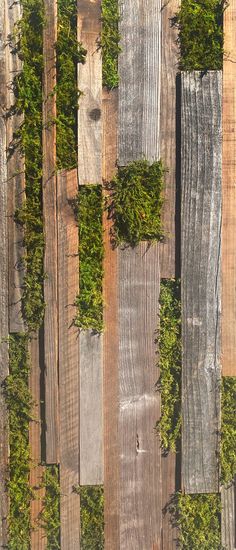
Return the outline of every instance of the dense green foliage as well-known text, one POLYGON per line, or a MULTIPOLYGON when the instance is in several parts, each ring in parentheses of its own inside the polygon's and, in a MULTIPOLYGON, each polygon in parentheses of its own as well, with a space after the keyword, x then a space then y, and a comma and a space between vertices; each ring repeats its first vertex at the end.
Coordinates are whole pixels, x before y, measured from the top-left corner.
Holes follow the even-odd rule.
POLYGON ((181 319, 180 281, 167 279, 161 281, 160 296, 160 322, 158 334, 160 377, 157 386, 161 392, 161 417, 157 424, 157 428, 160 434, 162 448, 166 452, 170 450, 175 451, 177 441, 180 436, 181 422, 181 319))
POLYGON ((222 68, 223 58, 223 12, 226 5, 226 0, 182 0, 180 8, 175 20, 179 30, 180 56, 180 68, 183 70, 218 70, 222 68))
POLYGON ((177 525, 179 526, 179 547, 183 550, 221 550, 221 545, 220 514, 221 510, 220 495, 212 494, 185 495, 180 493, 177 495, 176 502, 175 513, 177 525))
POLYGON ((77 4, 76 0, 58 0, 58 35, 56 48, 57 54, 57 84, 56 88, 57 118, 57 136, 56 140, 57 146, 57 165, 59 169, 70 169, 77 166, 77 114, 79 93, 77 86, 77 63, 81 62, 84 63, 86 52, 82 46, 77 40, 77 4))
POLYGON ((28 386, 29 368, 28 345, 28 336, 23 334, 16 334, 9 337, 9 375, 6 380, 5 387, 5 395, 6 401, 9 411, 9 443, 10 449, 9 472, 8 488, 10 500, 10 506, 8 527, 9 537, 8 546, 9 550, 28 550, 30 538, 30 502, 32 494, 29 484, 30 456, 29 439, 29 422, 31 418, 32 401, 28 386))
POLYGON ((59 473, 57 464, 51 466, 47 466, 46 469, 43 482, 43 486, 45 487, 45 496, 43 504, 43 509, 41 513, 40 520, 41 525, 45 530, 47 538, 47 550, 60 550, 60 494, 59 473))
POLYGON ((43 14, 43 0, 22 0, 23 16, 16 28, 13 40, 16 50, 23 61, 23 71, 15 77, 14 82, 15 105, 11 112, 24 113, 24 121, 14 137, 13 147, 19 146, 25 157, 26 199, 23 207, 16 212, 16 219, 24 228, 24 243, 26 251, 24 259, 26 270, 23 289, 22 308, 24 318, 30 330, 35 330, 41 324, 44 312, 44 305, 42 288, 44 276, 43 263, 44 242, 41 201, 42 187, 41 183, 42 175, 42 80, 43 66, 42 43, 42 32, 44 19, 43 14))
POLYGON ((222 415, 221 420, 221 479, 222 483, 226 483, 231 482, 236 474, 236 378, 232 377, 223 377, 222 382, 222 394, 221 411, 222 415))
POLYGON ((110 89, 117 87, 119 82, 118 67, 118 56, 121 49, 119 45, 120 37, 118 28, 119 18, 118 0, 102 0, 102 29, 100 43, 102 50, 102 63, 103 85, 110 89))
POLYGON ((87 486, 79 488, 80 495, 81 517, 81 537, 80 546, 81 550, 104 550, 104 501, 103 486, 87 486))
POLYGON ((103 269, 103 241, 102 218, 103 209, 102 190, 100 185, 92 186, 81 186, 75 202, 76 215, 78 220, 79 230, 79 294, 76 300, 76 304, 78 308, 78 314, 74 323, 81 329, 92 329, 97 332, 101 331, 103 327, 103 302, 102 291, 103 269))
POLYGON ((108 186, 111 192, 109 200, 107 204, 108 216, 114 220, 112 239, 115 244, 119 244, 126 243, 132 246, 136 246, 140 240, 161 240, 163 237, 163 232, 161 224, 161 210, 163 202, 163 185, 164 169, 161 161, 155 162, 151 164, 146 160, 141 160, 129 163, 126 167, 119 167, 117 174, 108 186))

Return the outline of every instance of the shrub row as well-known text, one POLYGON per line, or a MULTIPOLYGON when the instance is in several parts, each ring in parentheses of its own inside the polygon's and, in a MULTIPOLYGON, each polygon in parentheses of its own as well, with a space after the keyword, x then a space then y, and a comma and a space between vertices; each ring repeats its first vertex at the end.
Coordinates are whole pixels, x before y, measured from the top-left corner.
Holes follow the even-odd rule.
POLYGON ((79 487, 81 508, 81 539, 80 544, 81 550, 104 550, 104 495, 102 486, 87 486, 87 487, 79 487))
POLYGON ((166 279, 161 281, 160 294, 160 319, 158 332, 159 356, 158 364, 160 369, 160 377, 157 386, 161 393, 161 416, 156 426, 160 434, 161 445, 164 452, 175 451, 180 437, 181 427, 181 343, 181 312, 180 289, 180 281, 176 280, 166 279))

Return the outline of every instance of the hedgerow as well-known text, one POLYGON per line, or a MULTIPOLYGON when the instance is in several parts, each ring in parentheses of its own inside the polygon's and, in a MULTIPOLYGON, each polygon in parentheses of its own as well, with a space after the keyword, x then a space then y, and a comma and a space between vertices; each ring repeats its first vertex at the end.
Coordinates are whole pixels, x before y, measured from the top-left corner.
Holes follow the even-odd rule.
POLYGON ((162 449, 166 452, 170 450, 175 451, 177 442, 180 437, 181 425, 181 313, 180 290, 180 281, 176 280, 167 279, 161 281, 160 290, 160 315, 158 335, 160 377, 158 381, 157 386, 161 393, 161 416, 156 426, 160 435, 162 449))
POLYGON ((10 505, 8 521, 8 536, 9 534, 8 546, 9 550, 28 550, 30 542, 30 501, 32 497, 32 491, 29 484, 30 460, 29 433, 29 423, 32 418, 32 398, 28 388, 29 370, 30 372, 29 361, 28 346, 29 340, 28 335, 22 334, 14 334, 9 337, 9 375, 6 380, 4 389, 5 393, 5 397, 9 412, 9 443, 10 449, 8 490, 10 501, 10 505))
POLYGON ((103 299, 102 292, 103 270, 103 241, 102 218, 103 209, 102 192, 101 185, 81 186, 78 195, 75 201, 75 206, 79 229, 79 294, 76 300, 76 304, 78 308, 78 314, 75 320, 75 324, 81 329, 92 329, 99 333, 103 328, 103 299))
POLYGON ((133 247, 137 245, 139 241, 143 240, 152 241, 160 241, 163 237, 163 230, 161 222, 161 211, 163 203, 163 187, 164 169, 161 161, 157 161, 151 164, 146 160, 141 160, 129 163, 126 167, 119 167, 117 174, 114 178, 107 186, 111 193, 107 202, 106 207, 108 211, 108 215, 113 221, 113 226, 112 237, 113 243, 117 245, 125 243, 133 247))
POLYGON ((30 333, 35 330, 41 325, 44 313, 43 286, 44 275, 43 264, 44 242, 42 212, 42 96, 43 52, 42 34, 44 21, 43 0, 22 0, 23 11, 21 20, 16 24, 10 40, 12 55, 18 55, 23 62, 23 67, 20 73, 15 75, 12 84, 15 100, 6 116, 23 113, 23 122, 14 135, 8 151, 8 158, 17 147, 25 159, 25 200, 21 208, 15 212, 15 221, 24 227, 24 253, 23 262, 25 269, 22 296, 22 314, 28 328, 27 334, 14 334, 9 337, 9 347, 10 371, 5 384, 5 392, 9 413, 9 444, 10 450, 8 487, 10 502, 8 522, 9 550, 28 550, 30 543, 30 501, 33 495, 29 480, 30 464, 29 431, 29 423, 31 419, 32 400, 28 385, 30 369, 28 350, 30 333))
POLYGON ((221 482, 224 484, 231 482, 236 474, 236 378, 232 377, 222 377, 222 389, 221 412, 221 482))
POLYGON ((174 514, 176 522, 179 528, 179 547, 183 550, 223 550, 221 544, 221 533, 220 520, 221 506, 220 495, 216 494, 203 494, 189 495, 178 493, 176 497, 176 501, 174 507, 174 514))
POLYGON ((182 0, 180 7, 175 19, 175 22, 178 27, 179 31, 180 59, 180 68, 183 70, 221 70, 223 61, 223 13, 227 4, 226 0, 182 0))
POLYGON ((59 470, 57 465, 50 465, 52 466, 47 466, 44 475, 42 486, 45 487, 45 497, 43 503, 43 509, 40 515, 39 522, 45 530, 47 538, 47 543, 46 550, 60 550, 60 493, 59 470))
POLYGON ((104 550, 104 495, 102 486, 85 486, 79 488, 80 497, 81 523, 81 535, 80 546, 81 550, 104 550))
POLYGON ((100 41, 100 46, 102 50, 102 67, 103 85, 110 89, 117 87, 119 82, 118 65, 118 56, 121 50, 119 43, 120 41, 120 36, 118 27, 119 21, 119 9, 117 0, 102 0, 101 6, 102 12, 102 29, 100 41))
POLYGON ((77 40, 77 4, 76 0, 58 0, 58 32, 56 48, 57 58, 57 76, 56 95, 57 117, 57 133, 56 138, 57 160, 57 165, 58 169, 71 169, 77 166, 77 119, 78 101, 80 94, 77 85, 77 63, 85 63, 86 51, 81 44, 77 40))
POLYGON ((23 113, 24 117, 22 125, 15 133, 11 147, 19 147, 25 158, 25 187, 26 199, 22 207, 16 211, 16 221, 24 227, 24 239, 25 253, 23 261, 25 266, 25 272, 22 299, 22 308, 23 316, 28 326, 29 331, 35 331, 41 324, 44 313, 43 287, 44 273, 43 264, 44 242, 42 212, 42 85, 43 63, 43 49, 42 34, 44 21, 43 0, 22 0, 23 13, 22 18, 16 26, 13 41, 15 45, 15 50, 23 61, 23 68, 20 74, 15 76, 13 84, 15 103, 11 110, 10 115, 16 112, 23 113))

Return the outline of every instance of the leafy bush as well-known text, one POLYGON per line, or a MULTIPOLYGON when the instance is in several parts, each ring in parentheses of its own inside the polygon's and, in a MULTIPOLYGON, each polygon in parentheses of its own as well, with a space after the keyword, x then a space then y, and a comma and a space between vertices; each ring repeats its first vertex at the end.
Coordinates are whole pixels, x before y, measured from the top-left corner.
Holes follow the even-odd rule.
POLYGON ((92 329, 99 333, 103 328, 103 299, 102 292, 103 270, 103 241, 102 218, 103 209, 102 194, 102 189, 100 185, 94 186, 81 186, 75 204, 76 214, 78 219, 79 231, 79 294, 76 300, 76 304, 78 308, 78 314, 75 323, 80 329, 92 329))
POLYGON ((102 0, 102 29, 100 43, 102 50, 102 59, 103 85, 110 89, 117 87, 119 82, 118 65, 118 56, 121 49, 119 45, 120 37, 118 26, 119 20, 119 9, 117 0, 102 0))
POLYGON ((221 481, 225 484, 231 482, 236 474, 236 378, 232 377, 223 377, 222 382, 222 394, 221 411, 222 415, 221 420, 221 481))
POLYGON ((160 377, 157 386, 161 393, 161 417, 156 426, 160 434, 162 448, 166 452, 170 450, 175 451, 177 442, 180 436, 181 424, 181 313, 180 290, 180 280, 161 280, 160 295, 160 324, 158 333, 160 377))
POLYGON ((182 0, 180 8, 175 20, 179 30, 180 56, 180 68, 184 70, 218 70, 222 68, 223 58, 223 12, 227 4, 225 0, 182 0))
POLYGON ((46 470, 44 475, 43 484, 42 484, 45 488, 45 497, 43 503, 43 509, 40 516, 40 523, 45 530, 47 538, 47 550, 60 550, 60 496, 59 473, 58 466, 56 465, 46 466, 46 470))
POLYGON ((112 218, 114 223, 112 235, 112 239, 115 245, 126 243, 133 247, 141 240, 160 240, 164 237, 161 222, 161 210, 163 202, 163 183, 164 169, 161 161, 157 161, 151 164, 146 160, 141 160, 129 163, 126 167, 119 167, 117 174, 107 187, 112 190, 106 206, 109 218, 112 218))
POLYGON ((177 496, 175 510, 177 524, 179 528, 179 547, 183 550, 221 550, 221 539, 220 518, 221 506, 220 495, 214 494, 206 494, 186 495, 179 493, 177 496))
POLYGON ((76 0, 58 0, 58 34, 56 47, 57 57, 57 84, 56 89, 57 97, 56 101, 57 105, 57 136, 56 140, 57 148, 57 165, 59 169, 70 169, 77 166, 77 118, 78 100, 80 93, 77 87, 77 64, 85 62, 86 51, 77 40, 77 4, 76 0))
POLYGON ((44 20, 43 7, 43 0, 22 0, 23 16, 16 26, 14 35, 12 39, 15 51, 23 61, 23 68, 21 73, 15 76, 13 84, 13 89, 15 97, 15 104, 11 109, 9 116, 16 112, 24 114, 24 120, 21 126, 16 132, 8 153, 11 154, 11 148, 19 147, 25 157, 26 200, 22 207, 16 211, 16 221, 24 227, 24 242, 26 253, 23 261, 26 269, 23 288, 22 305, 23 315, 30 331, 35 330, 41 325, 44 313, 43 286, 44 275, 43 264, 44 242, 42 212, 42 87, 43 61, 43 49, 42 36, 44 20))
POLYGON ((32 491, 29 484, 30 458, 29 437, 29 422, 31 419, 32 402, 31 395, 28 388, 29 366, 28 345, 29 339, 27 335, 21 334, 15 334, 9 337, 9 375, 6 380, 5 385, 5 397, 9 412, 9 444, 10 448, 9 471, 8 489, 10 500, 10 506, 8 522, 8 529, 9 537, 8 546, 9 550, 28 550, 30 541, 30 501, 32 497, 32 491))
POLYGON ((79 488, 81 513, 81 537, 80 546, 81 550, 104 550, 104 503, 103 486, 86 486, 79 488))

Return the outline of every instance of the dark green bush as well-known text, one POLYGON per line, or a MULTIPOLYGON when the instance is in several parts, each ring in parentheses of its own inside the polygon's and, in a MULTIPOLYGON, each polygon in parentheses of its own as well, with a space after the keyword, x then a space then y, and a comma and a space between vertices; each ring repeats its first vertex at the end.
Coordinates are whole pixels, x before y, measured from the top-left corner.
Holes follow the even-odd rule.
POLYGON ((180 8, 175 20, 179 30, 180 58, 180 68, 183 70, 218 70, 222 68, 223 58, 223 12, 227 4, 225 0, 182 0, 180 8))
POLYGON ((222 394, 221 411, 222 415, 221 420, 221 481, 225 484, 231 482, 236 474, 236 378, 232 377, 223 377, 222 382, 222 394))
POLYGON ((45 488, 45 497, 43 503, 43 509, 40 516, 40 523, 45 530, 47 538, 47 550, 60 550, 60 493, 59 474, 59 470, 57 465, 52 465, 46 467, 42 486, 43 485, 45 488))
POLYGON ((57 84, 56 88, 57 118, 57 136, 56 140, 57 150, 57 165, 59 169, 70 169, 77 166, 77 119, 78 101, 80 93, 77 86, 77 64, 85 62, 86 51, 77 40, 77 4, 76 0, 58 0, 58 33, 56 49, 57 55, 57 84))
POLYGON ((23 334, 15 334, 9 337, 9 375, 6 380, 5 387, 5 395, 6 401, 9 411, 9 444, 10 448, 9 471, 8 489, 10 501, 10 506, 8 522, 8 527, 9 539, 8 546, 9 550, 28 550, 30 542, 30 501, 32 497, 32 492, 29 483, 30 459, 29 436, 29 421, 31 420, 32 402, 31 395, 28 388, 29 368, 28 344, 29 340, 28 336, 23 334))
POLYGON ((103 299, 102 292, 103 270, 103 240, 102 217, 103 210, 102 189, 100 185, 92 186, 81 186, 75 204, 76 212, 79 228, 79 294, 76 300, 76 304, 78 308, 78 314, 74 323, 81 329, 92 329, 100 333, 103 327, 103 299))
POLYGON ((110 89, 117 87, 119 82, 118 65, 118 56, 121 49, 119 45, 120 37, 118 28, 119 18, 118 0, 102 0, 102 29, 100 43, 102 51, 102 63, 103 85, 110 89))
POLYGON ((30 331, 35 330, 41 325, 44 313, 43 286, 44 275, 43 264, 44 242, 42 214, 42 89, 43 59, 43 51, 42 34, 44 21, 43 6, 43 0, 22 0, 23 15, 16 27, 13 39, 15 50, 23 61, 23 71, 15 77, 13 84, 15 103, 11 110, 12 114, 16 112, 24 113, 24 120, 21 126, 14 136, 12 147, 19 147, 25 156, 26 200, 22 207, 16 213, 16 221, 24 227, 24 243, 26 251, 24 261, 26 270, 23 289, 22 306, 23 315, 30 331))
POLYGON ((170 450, 175 451, 177 442, 180 437, 181 423, 181 313, 180 290, 180 280, 161 280, 160 295, 160 322, 158 334, 160 377, 157 386, 161 393, 161 417, 156 426, 160 434, 162 448, 166 452, 170 450))
POLYGON ((186 495, 179 493, 176 500, 175 512, 177 524, 179 528, 179 547, 183 550, 221 550, 221 537, 220 518, 221 506, 220 495, 214 494, 208 494, 186 495))
POLYGON ((110 198, 107 204, 108 216, 113 219, 114 224, 113 226, 112 239, 115 245, 125 243, 133 247, 140 241, 145 240, 150 241, 155 240, 157 241, 163 239, 163 231, 161 223, 161 210, 163 203, 163 184, 164 170, 162 162, 158 161, 151 164, 146 160, 139 160, 141 161, 132 162, 125 167, 119 167, 117 174, 107 187, 111 190, 110 198))
POLYGON ((81 537, 80 546, 81 550, 104 550, 104 501, 103 486, 87 486, 79 488, 80 495, 81 517, 81 537))

